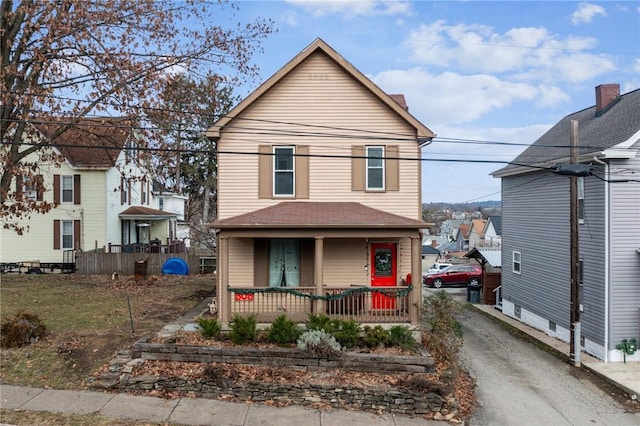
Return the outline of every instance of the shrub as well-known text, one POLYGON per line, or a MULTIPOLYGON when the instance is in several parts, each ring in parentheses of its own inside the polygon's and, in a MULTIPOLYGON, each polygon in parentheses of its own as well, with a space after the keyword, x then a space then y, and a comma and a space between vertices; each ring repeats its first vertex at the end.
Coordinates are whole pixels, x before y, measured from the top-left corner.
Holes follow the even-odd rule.
POLYGON ((298 348, 312 353, 318 357, 328 357, 337 355, 341 352, 341 347, 334 337, 323 330, 308 330, 301 335, 297 342, 298 348))
POLYGON ((245 318, 237 314, 233 318, 230 324, 231 328, 229 336, 230 340, 235 344, 240 345, 256 341, 257 336, 256 319, 255 315, 252 314, 245 318))
POLYGON ((280 346, 284 346, 295 343, 303 332, 294 321, 288 319, 284 314, 277 317, 276 319, 267 330, 267 342, 274 343, 280 346))
POLYGON ((399 325, 390 327, 388 334, 388 338, 386 344, 388 346, 398 346, 405 350, 409 350, 414 349, 417 343, 408 327, 399 325))
POLYGON ((373 328, 369 326, 364 326, 364 335, 362 340, 365 346, 369 348, 375 348, 381 346, 386 345, 388 338, 389 333, 382 326, 378 325, 373 328))
POLYGON ((306 330, 323 330, 330 333, 332 327, 330 323, 332 322, 329 317, 323 314, 309 314, 306 321, 305 326, 306 330))
POLYGON ((437 360, 446 362, 454 366, 457 365, 459 354, 463 344, 462 326, 455 316, 459 311, 459 306, 452 297, 448 295, 445 291, 439 291, 424 299, 424 307, 425 313, 423 317, 425 324, 423 338, 426 347, 429 351, 437 360))
POLYGON ((7 319, 3 322, 0 328, 0 335, 1 333, 0 344, 3 347, 20 347, 39 340, 46 335, 46 328, 44 324, 37 315, 29 313, 23 310, 18 312, 15 316, 7 319))
POLYGON ((208 318, 200 317, 198 320, 198 326, 200 329, 202 336, 208 339, 213 339, 217 338, 220 334, 222 326, 219 323, 216 318, 208 318))
POLYGON ((352 319, 345 321, 337 319, 331 322, 332 333, 340 345, 345 348, 352 348, 358 343, 360 331, 360 325, 352 319))

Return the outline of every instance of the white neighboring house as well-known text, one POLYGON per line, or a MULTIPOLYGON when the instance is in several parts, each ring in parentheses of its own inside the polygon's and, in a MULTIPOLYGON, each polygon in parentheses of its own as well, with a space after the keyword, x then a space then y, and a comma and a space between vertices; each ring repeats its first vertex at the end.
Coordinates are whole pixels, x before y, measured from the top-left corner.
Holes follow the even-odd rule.
MULTIPOLYGON (((66 261, 63 253, 67 251, 101 249, 109 245, 145 244, 154 239, 166 240, 169 236, 169 224, 171 219, 175 220, 176 214, 155 209, 151 191, 151 177, 145 169, 133 132, 130 120, 125 118, 99 118, 83 120, 51 142, 52 148, 47 152, 38 150, 24 160, 38 163, 38 172, 44 184, 44 192, 35 194, 22 177, 15 178, 12 187, 16 191, 32 192, 34 198, 52 203, 55 207, 45 214, 34 213, 21 221, 28 223, 28 229, 22 236, 5 229, 0 230, 0 262, 10 262, 57 263, 66 261), (60 155, 65 159, 59 167, 47 158, 51 153, 60 155)), ((53 126, 38 126, 38 137, 46 138, 53 126)))
POLYGON ((185 218, 185 205, 189 197, 166 191, 161 192, 154 192, 154 197, 155 207, 160 211, 172 213, 176 215, 175 219, 170 219, 169 226, 169 238, 171 241, 176 240, 180 240, 185 242, 186 247, 190 247, 190 227, 185 218))

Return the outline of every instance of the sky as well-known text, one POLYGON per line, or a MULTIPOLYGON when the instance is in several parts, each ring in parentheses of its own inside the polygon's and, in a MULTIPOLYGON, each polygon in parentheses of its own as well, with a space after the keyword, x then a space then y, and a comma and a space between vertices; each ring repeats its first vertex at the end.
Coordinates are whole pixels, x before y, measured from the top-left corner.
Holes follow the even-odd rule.
POLYGON ((505 164, 484 162, 509 162, 564 116, 595 105, 595 87, 600 84, 619 83, 622 94, 640 88, 640 1, 601 1, 597 2, 539 1, 532 2, 514 1, 378 1, 372 0, 338 1, 290 0, 286 1, 240 1, 236 19, 271 18, 278 30, 263 42, 264 52, 254 54, 253 60, 260 68, 260 76, 253 86, 244 87, 237 93, 244 97, 317 38, 321 38, 388 94, 403 93, 411 113, 438 136, 423 152, 422 202, 474 202, 500 199, 500 180, 489 175, 505 164), (501 145, 494 142, 506 142, 518 145, 501 145), (474 142, 452 143, 460 139, 474 142))

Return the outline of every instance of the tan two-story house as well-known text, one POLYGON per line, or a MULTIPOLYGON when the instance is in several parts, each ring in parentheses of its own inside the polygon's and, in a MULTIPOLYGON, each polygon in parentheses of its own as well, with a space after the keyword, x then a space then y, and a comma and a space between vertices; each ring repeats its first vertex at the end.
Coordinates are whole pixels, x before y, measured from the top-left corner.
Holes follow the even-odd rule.
POLYGON ((421 301, 421 229, 427 226, 421 219, 421 146, 429 143, 435 135, 407 111, 403 95, 388 95, 322 40, 318 39, 307 47, 207 131, 207 136, 216 140, 218 151, 218 220, 210 225, 218 230, 218 309, 221 322, 226 323, 236 314, 256 314, 259 322, 269 322, 282 313, 302 322, 309 313, 351 318, 363 323, 418 324, 421 301))

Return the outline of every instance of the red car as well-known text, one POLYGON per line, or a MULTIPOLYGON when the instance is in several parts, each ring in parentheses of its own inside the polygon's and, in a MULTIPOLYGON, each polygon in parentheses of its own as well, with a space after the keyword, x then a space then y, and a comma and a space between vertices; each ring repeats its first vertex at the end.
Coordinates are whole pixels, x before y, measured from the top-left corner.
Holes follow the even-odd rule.
POLYGON ((423 278, 424 285, 429 287, 440 288, 444 286, 449 286, 458 285, 479 286, 481 281, 482 273, 480 266, 476 265, 452 265, 436 273, 425 275, 423 278))

